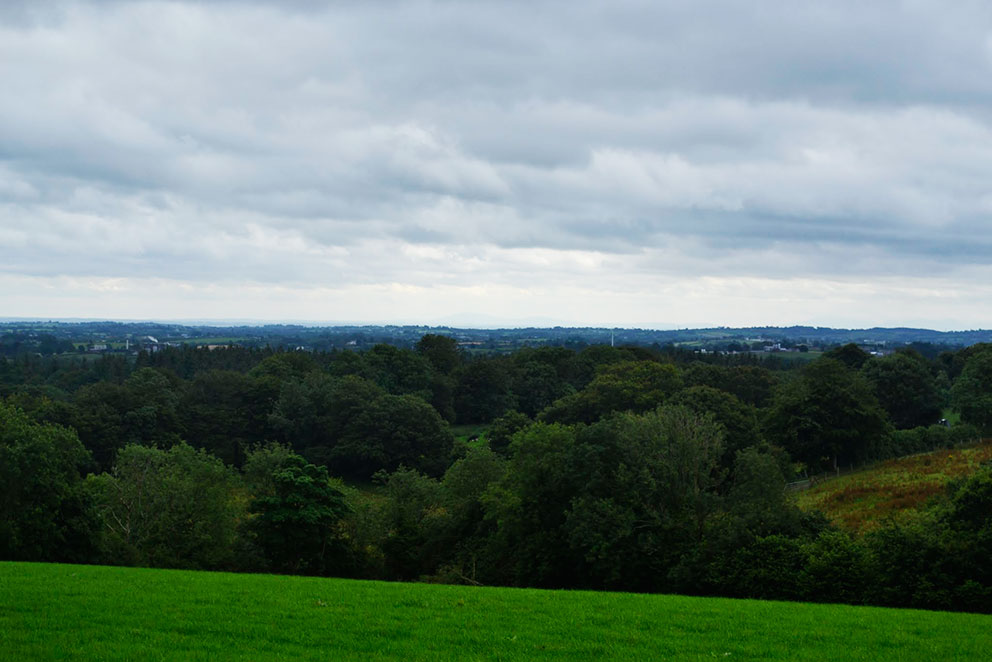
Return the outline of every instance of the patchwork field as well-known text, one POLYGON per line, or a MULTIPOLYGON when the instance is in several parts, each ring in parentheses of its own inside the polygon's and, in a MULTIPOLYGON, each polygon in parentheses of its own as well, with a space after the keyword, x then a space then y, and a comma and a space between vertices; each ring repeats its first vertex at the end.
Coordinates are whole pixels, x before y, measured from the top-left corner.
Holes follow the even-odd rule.
POLYGON ((828 480, 797 495, 797 504, 805 510, 819 509, 840 526, 852 531, 866 531, 878 526, 887 518, 923 505, 927 500, 943 491, 948 480, 972 474, 981 464, 992 461, 992 441, 968 448, 944 450, 890 460, 865 470, 828 480))
POLYGON ((387 583, 329 579, 46 564, 0 563, 0 660, 40 660, 596 660, 969 660, 986 659, 992 642, 992 616, 859 607, 608 593, 549 591, 387 583))

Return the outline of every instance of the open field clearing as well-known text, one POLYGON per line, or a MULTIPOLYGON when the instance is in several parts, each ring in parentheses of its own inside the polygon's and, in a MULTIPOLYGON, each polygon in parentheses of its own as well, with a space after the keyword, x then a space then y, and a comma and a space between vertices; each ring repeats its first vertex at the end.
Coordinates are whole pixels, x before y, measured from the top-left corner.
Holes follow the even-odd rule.
POLYGON ((697 660, 985 660, 992 641, 992 616, 860 607, 650 595, 482 588, 310 578, 46 564, 0 563, 0 658, 7 660, 494 660, 680 659, 697 660))
MULTIPOLYGON (((484 438, 490 426, 483 424, 464 424, 462 425, 451 425, 451 431, 455 439, 467 443, 472 443, 484 438)), ((481 445, 477 443, 473 445, 481 445)))
POLYGON ((880 525, 886 518, 923 505, 927 500, 943 491, 948 480, 973 474, 981 464, 992 461, 992 441, 986 440, 983 444, 972 447, 942 450, 890 460, 865 470, 828 480, 798 495, 797 504, 805 510, 819 509, 837 524, 853 531, 867 531, 880 525))

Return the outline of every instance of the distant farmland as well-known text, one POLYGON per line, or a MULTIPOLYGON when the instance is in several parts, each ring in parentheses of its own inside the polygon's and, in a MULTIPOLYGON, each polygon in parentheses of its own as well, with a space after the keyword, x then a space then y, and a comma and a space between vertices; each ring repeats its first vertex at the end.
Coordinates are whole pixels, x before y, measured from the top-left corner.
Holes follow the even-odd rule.
POLYGON ((310 578, 46 564, 0 563, 0 659, 11 660, 550 660, 620 659, 625 660, 957 660, 986 659, 992 640, 992 616, 859 607, 630 594, 501 589, 310 578))

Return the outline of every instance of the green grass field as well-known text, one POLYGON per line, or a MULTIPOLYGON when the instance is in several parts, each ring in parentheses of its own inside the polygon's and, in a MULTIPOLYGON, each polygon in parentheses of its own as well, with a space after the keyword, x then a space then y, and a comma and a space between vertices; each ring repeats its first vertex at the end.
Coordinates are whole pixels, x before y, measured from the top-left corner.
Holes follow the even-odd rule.
POLYGON ((961 416, 959 412, 954 411, 950 409, 944 409, 942 413, 942 417, 946 419, 951 426, 959 424, 961 416))
POLYGON ((456 440, 464 442, 474 446, 485 445, 484 438, 490 426, 482 424, 463 424, 461 425, 452 425, 450 428, 453 435, 456 440), (469 438, 476 435, 477 439, 469 443, 469 438))
POLYGON ((0 562, 0 660, 531 660, 664 660, 987 660, 992 643, 992 616, 844 606, 608 593, 482 588, 293 577, 0 562))
POLYGON ((941 450, 889 460, 857 472, 828 480, 797 495, 797 505, 804 510, 820 510, 836 524, 851 531, 867 531, 877 527, 890 517, 898 517, 901 513, 917 509, 933 497, 945 491, 946 483, 951 479, 971 475, 984 463, 992 461, 992 439, 971 447, 941 450))

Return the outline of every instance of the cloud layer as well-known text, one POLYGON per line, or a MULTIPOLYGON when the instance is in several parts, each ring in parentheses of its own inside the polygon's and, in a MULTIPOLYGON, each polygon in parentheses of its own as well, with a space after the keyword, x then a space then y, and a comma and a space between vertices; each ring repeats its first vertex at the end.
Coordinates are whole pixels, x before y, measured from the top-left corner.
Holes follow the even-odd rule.
POLYGON ((838 325, 922 324, 944 328, 987 326, 992 270, 992 115, 992 12, 987 3, 887 2, 872 3, 614 2, 13 2, 0 9, 0 305, 10 315, 429 321, 463 313, 579 324, 752 324, 807 322, 838 325))

